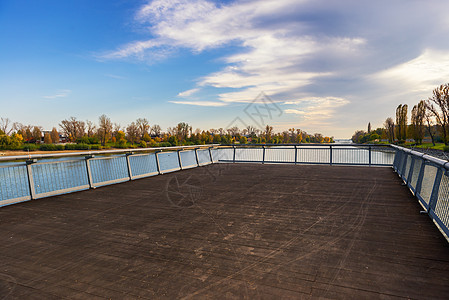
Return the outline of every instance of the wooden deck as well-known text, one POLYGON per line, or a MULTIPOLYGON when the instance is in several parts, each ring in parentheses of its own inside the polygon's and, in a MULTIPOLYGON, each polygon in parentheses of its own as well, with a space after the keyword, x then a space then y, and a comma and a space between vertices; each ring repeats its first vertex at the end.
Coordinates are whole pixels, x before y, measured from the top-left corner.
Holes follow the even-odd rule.
POLYGON ((262 299, 306 298, 359 299, 378 298, 449 299, 449 245, 430 219, 419 212, 421 208, 391 168, 234 164, 220 164, 172 173, 96 189, 22 203, 0 208, 0 295, 8 299, 69 299, 202 298, 220 299, 231 298, 262 299))

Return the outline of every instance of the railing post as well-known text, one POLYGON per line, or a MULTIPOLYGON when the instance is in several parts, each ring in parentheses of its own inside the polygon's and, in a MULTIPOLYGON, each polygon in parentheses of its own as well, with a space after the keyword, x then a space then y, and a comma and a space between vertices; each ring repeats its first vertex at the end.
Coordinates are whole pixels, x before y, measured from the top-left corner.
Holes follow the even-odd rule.
POLYGON ((427 212, 434 211, 435 209, 438 198, 438 194, 441 181, 443 174, 443 170, 439 167, 438 166, 437 172, 432 190, 432 193, 429 202, 429 206, 427 212))
POLYGON ((179 164, 181 171, 183 169, 182 164, 180 152, 182 151, 178 150, 177 149, 178 163, 179 164))
POLYGON ((395 157, 393 163, 393 167, 396 172, 397 172, 398 166, 400 159, 401 156, 400 155, 401 152, 397 149, 395 149, 395 157))
POLYGON ((213 160, 211 149, 211 147, 208 148, 208 149, 211 162, 212 165, 214 163, 213 160))
POLYGON ((160 152, 162 151, 158 150, 155 153, 155 157, 157 170, 159 175, 162 174, 161 172, 159 160, 158 155, 159 151, 160 152))
POLYGON ((200 166, 198 156, 197 149, 199 148, 195 148, 194 150, 195 152, 195 156, 198 168, 200 166))
POLYGON ((406 174, 407 176, 407 183, 409 184, 411 182, 413 174, 414 165, 415 161, 415 157, 411 156, 410 159, 411 157, 411 161, 410 168, 408 174, 406 174))
POLYGON ((333 158, 332 153, 333 155, 332 150, 332 145, 329 145, 330 149, 330 166, 332 166, 333 158))
POLYGON ((295 144, 294 148, 295 154, 295 161, 294 162, 296 166, 297 163, 297 147, 295 144))
POLYGON ((409 155, 405 153, 404 152, 403 160, 403 164, 401 168, 400 174, 403 179, 405 178, 405 173, 407 162, 408 158, 409 160, 409 155))
POLYGON ((369 164, 370 168, 372 164, 372 148, 373 147, 369 146, 369 164))
POLYGON ((36 194, 34 182, 32 170, 32 164, 36 162, 38 160, 34 159, 28 159, 30 160, 26 160, 26 166, 28 182, 30 195, 31 200, 35 199, 35 196, 36 194))
POLYGON ((425 170, 425 166, 426 164, 425 160, 421 159, 422 161, 418 178, 415 190, 415 196, 416 196, 421 193, 422 184, 425 170))
POLYGON ((89 156, 85 156, 85 160, 86 166, 87 176, 89 187, 90 188, 92 189, 95 188, 93 183, 91 169, 90 163, 90 159, 94 157, 94 155, 87 155, 89 156))
POLYGON ((236 153, 236 148, 237 147, 233 146, 233 163, 235 163, 236 153))
POLYGON ((264 164, 265 160, 265 153, 266 151, 265 146, 262 146, 263 151, 263 155, 262 164, 264 164))
POLYGON ((130 162, 130 156, 134 153, 132 152, 128 153, 126 153, 126 159, 128 174, 130 182, 132 179, 132 172, 130 162))

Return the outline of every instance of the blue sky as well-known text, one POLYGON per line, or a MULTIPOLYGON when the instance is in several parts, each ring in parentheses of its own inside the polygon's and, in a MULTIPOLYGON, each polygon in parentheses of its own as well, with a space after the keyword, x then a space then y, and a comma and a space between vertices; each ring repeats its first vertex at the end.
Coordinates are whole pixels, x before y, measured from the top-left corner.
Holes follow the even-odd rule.
POLYGON ((24 124, 41 125, 47 130, 71 116, 96 122, 102 113, 123 127, 141 116, 165 129, 180 122, 187 122, 195 128, 208 129, 232 126, 257 125, 248 110, 267 103, 275 108, 272 114, 264 112, 263 122, 272 125, 278 132, 293 127, 339 138, 350 137, 355 130, 365 128, 368 122, 379 128, 387 117, 393 117, 397 104, 406 103, 410 107, 431 95, 433 88, 449 81, 449 20, 446 15, 449 7, 449 1, 334 1, 300 0, 232 1, 178 0, 136 1, 97 1, 69 0, 42 1, 1 0, 0 8, 0 116, 24 124), (263 92, 268 98, 257 98, 263 92))

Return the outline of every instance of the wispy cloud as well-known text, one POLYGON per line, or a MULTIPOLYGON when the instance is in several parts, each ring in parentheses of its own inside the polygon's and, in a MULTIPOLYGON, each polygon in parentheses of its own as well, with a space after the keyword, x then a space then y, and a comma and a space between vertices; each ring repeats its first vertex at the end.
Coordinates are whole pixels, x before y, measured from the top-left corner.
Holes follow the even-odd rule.
MULTIPOLYGON (((206 49, 221 47, 231 43, 237 43, 246 50, 224 58, 228 66, 222 70, 205 76, 199 80, 198 85, 219 88, 234 88, 240 90, 219 94, 217 99, 227 102, 249 102, 262 91, 273 97, 279 94, 291 92, 312 83, 315 78, 332 75, 330 71, 311 72, 300 66, 315 53, 327 48, 339 53, 357 53, 366 43, 366 39, 356 36, 314 37, 306 33, 307 27, 306 22, 291 17, 291 11, 308 2, 293 0, 269 0, 257 3, 250 1, 221 5, 203 0, 155 0, 143 6, 136 15, 136 21, 149 29, 154 37, 150 40, 133 42, 120 48, 116 51, 106 55, 107 58, 117 58, 134 57, 146 60, 148 56, 165 56, 164 48, 187 48, 198 54, 206 49), (288 22, 283 26, 264 26, 264 19, 268 19, 275 24, 288 22)), ((178 94, 183 98, 197 88, 178 94)))
POLYGON ((285 109, 284 112, 288 114, 294 114, 302 116, 306 120, 312 120, 316 122, 320 122, 332 118, 336 112, 336 109, 350 103, 350 101, 346 99, 335 97, 309 97, 307 98, 300 99, 293 101, 287 101, 283 104, 288 105, 292 105, 299 108, 293 108, 285 109))
POLYGON ((71 92, 71 90, 65 89, 63 90, 58 90, 55 94, 51 95, 43 96, 43 98, 48 99, 64 98, 68 96, 71 92))
POLYGON ((172 103, 186 105, 201 106, 218 107, 225 106, 228 104, 223 102, 204 101, 168 101, 172 103))
POLYGON ((176 96, 181 97, 188 97, 192 95, 200 90, 199 88, 193 88, 195 89, 191 89, 178 93, 178 95, 176 96))
POLYGON ((114 79, 118 79, 122 80, 127 78, 125 77, 120 75, 112 74, 105 74, 106 77, 109 77, 114 79))
POLYGON ((380 81, 386 84, 396 85, 401 90, 420 92, 427 92, 437 86, 446 82, 449 78, 449 52, 438 51, 429 49, 425 49, 424 52, 417 57, 410 60, 404 63, 396 65, 386 70, 376 73, 371 76, 372 79, 380 81))
POLYGON ((293 109, 285 109, 284 112, 288 114, 289 114, 305 115, 307 113, 301 110, 293 109))

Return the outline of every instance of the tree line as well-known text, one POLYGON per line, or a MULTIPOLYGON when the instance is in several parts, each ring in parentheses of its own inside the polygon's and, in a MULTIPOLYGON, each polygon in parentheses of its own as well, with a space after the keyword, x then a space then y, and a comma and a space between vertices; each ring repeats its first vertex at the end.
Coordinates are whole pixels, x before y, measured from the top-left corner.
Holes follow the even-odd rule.
POLYGON ((7 118, 0 118, 0 149, 7 149, 16 150, 20 149, 29 150, 71 150, 78 149, 82 150, 91 149, 95 150, 112 148, 159 147, 184 145, 219 144, 245 144, 250 143, 259 144, 268 143, 272 144, 289 143, 332 143, 334 138, 325 136, 319 133, 310 134, 300 129, 291 128, 279 133, 275 133, 272 126, 267 125, 263 130, 251 126, 241 129, 235 126, 227 129, 222 128, 205 130, 197 129, 193 131, 192 126, 184 122, 179 123, 163 132, 158 124, 151 125, 146 118, 140 118, 123 127, 117 123, 113 123, 110 118, 105 115, 100 115, 97 124, 89 120, 85 121, 73 117, 63 120, 59 123, 59 130, 54 126, 51 131, 43 131, 42 126, 26 125, 17 122, 13 123, 7 118))
MULTIPOLYGON (((408 121, 408 104, 399 104, 396 110, 396 119, 389 117, 384 122, 384 128, 379 128, 379 137, 387 140, 391 143, 403 144, 409 139, 413 140, 415 144, 422 144, 424 137, 428 135, 434 146, 436 141, 440 141, 447 145, 449 144, 449 83, 441 85, 434 89, 431 96, 425 100, 421 100, 411 109, 410 124, 408 121)), ((376 140, 372 135, 368 127, 368 132, 361 130, 356 131, 352 138, 353 142, 360 143, 376 140)))

